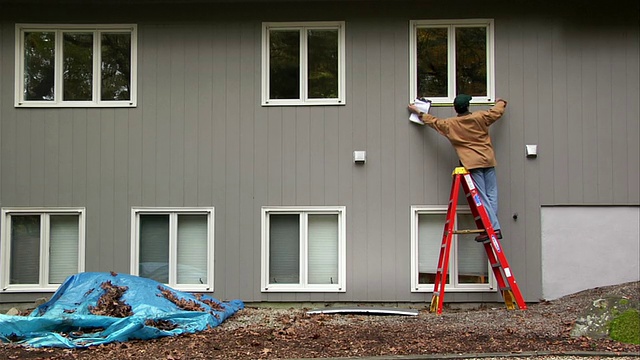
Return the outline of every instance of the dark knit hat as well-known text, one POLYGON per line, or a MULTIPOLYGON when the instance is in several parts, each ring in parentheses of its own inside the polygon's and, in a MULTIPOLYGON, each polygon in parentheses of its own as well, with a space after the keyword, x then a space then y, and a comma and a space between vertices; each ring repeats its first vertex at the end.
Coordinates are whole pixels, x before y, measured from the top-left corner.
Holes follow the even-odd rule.
POLYGON ((453 104, 456 111, 461 110, 465 111, 469 108, 469 103, 472 98, 470 95, 463 94, 459 94, 454 100, 453 104))

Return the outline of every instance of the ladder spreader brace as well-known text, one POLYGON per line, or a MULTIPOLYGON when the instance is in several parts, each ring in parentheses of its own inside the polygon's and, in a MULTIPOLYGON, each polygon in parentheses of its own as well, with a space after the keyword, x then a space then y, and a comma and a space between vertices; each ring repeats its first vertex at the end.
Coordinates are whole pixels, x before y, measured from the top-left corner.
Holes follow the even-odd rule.
POLYGON ((527 308, 518 286, 509 266, 501 245, 496 235, 471 176, 465 167, 456 167, 452 174, 453 179, 438 263, 434 284, 434 290, 430 307, 430 312, 442 313, 446 279, 449 262, 449 256, 453 234, 459 234, 488 233, 488 239, 483 243, 490 264, 508 310, 513 310, 517 307, 522 310, 527 308), (463 230, 455 230, 454 226, 456 214, 457 198, 461 185, 463 189, 477 227, 477 229, 463 230))

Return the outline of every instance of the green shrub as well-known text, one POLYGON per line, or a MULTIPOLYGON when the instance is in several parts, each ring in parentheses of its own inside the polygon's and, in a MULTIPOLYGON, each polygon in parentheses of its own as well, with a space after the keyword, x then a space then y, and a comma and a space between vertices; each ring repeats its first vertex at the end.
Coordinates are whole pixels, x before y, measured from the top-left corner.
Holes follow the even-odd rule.
POLYGON ((634 309, 629 309, 624 312, 612 320, 609 326, 609 333, 611 338, 617 341, 634 344, 640 344, 640 313, 634 309))

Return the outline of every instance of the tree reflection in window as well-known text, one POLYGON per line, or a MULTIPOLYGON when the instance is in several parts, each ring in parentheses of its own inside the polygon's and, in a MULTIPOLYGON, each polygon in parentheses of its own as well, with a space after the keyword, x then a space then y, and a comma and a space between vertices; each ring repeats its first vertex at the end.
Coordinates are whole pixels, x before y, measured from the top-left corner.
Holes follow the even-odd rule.
POLYGON ((338 98, 338 92, 338 30, 308 30, 308 83, 309 98, 338 98))
POLYGON ((418 97, 446 97, 448 94, 448 59, 447 28, 421 28, 417 30, 417 63, 418 85, 418 97))
POLYGON ((487 96, 487 60, 486 31, 486 27, 458 27, 456 30, 456 88, 458 93, 468 94, 474 96, 487 96))
POLYGON ((270 55, 269 62, 270 66, 269 81, 270 86, 269 93, 271 99, 296 99, 300 98, 300 32, 297 30, 271 30, 269 35, 270 37, 270 55))
POLYGON ((55 32, 24 32, 24 100, 51 101, 54 99, 55 56, 55 32))
POLYGON ((93 33, 64 33, 63 38, 63 101, 88 101, 92 100, 93 75, 93 33))
POLYGON ((19 100, 19 105, 26 105, 30 102, 49 102, 53 104, 74 103, 69 106, 83 106, 88 103, 101 104, 109 102, 115 106, 122 105, 115 102, 127 102, 127 106, 134 104, 129 102, 135 97, 133 93, 135 66, 132 62, 135 56, 135 28, 113 28, 109 27, 87 28, 69 25, 59 29, 21 30, 22 48, 20 52, 22 69, 19 100))
POLYGON ((131 35, 127 33, 103 33, 101 39, 101 68, 102 72, 101 93, 101 100, 107 101, 110 100, 130 100, 131 59, 131 35))
POLYGON ((431 26, 417 28, 416 33, 417 93, 418 97, 440 97, 444 98, 461 93, 477 96, 488 96, 487 57, 487 34, 488 28, 484 26, 477 27, 467 26, 431 26), (453 40, 449 38, 451 28, 455 36, 453 40), (450 70, 451 66, 455 66, 455 72, 450 70), (449 64, 450 59, 454 60, 455 64, 449 64))

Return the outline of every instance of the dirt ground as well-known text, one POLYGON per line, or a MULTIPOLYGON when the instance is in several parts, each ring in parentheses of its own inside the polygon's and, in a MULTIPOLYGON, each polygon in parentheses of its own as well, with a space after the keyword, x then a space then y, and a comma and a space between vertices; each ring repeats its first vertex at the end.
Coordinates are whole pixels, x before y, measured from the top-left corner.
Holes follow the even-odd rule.
POLYGON ((596 299, 612 296, 635 300, 640 299, 640 281, 618 285, 592 289, 558 299, 529 305, 527 310, 508 310, 502 307, 467 310, 454 310, 446 308, 440 317, 427 311, 426 303, 417 316, 343 315, 307 315, 308 309, 295 308, 281 309, 246 307, 217 327, 200 333, 145 341, 134 341, 104 345, 82 349, 28 348, 13 344, 0 344, 0 359, 158 359, 175 360, 198 359, 277 359, 382 356, 437 354, 551 352, 591 351, 595 352, 640 354, 640 345, 625 344, 602 337, 572 337, 570 333, 577 319, 584 317, 596 299))

